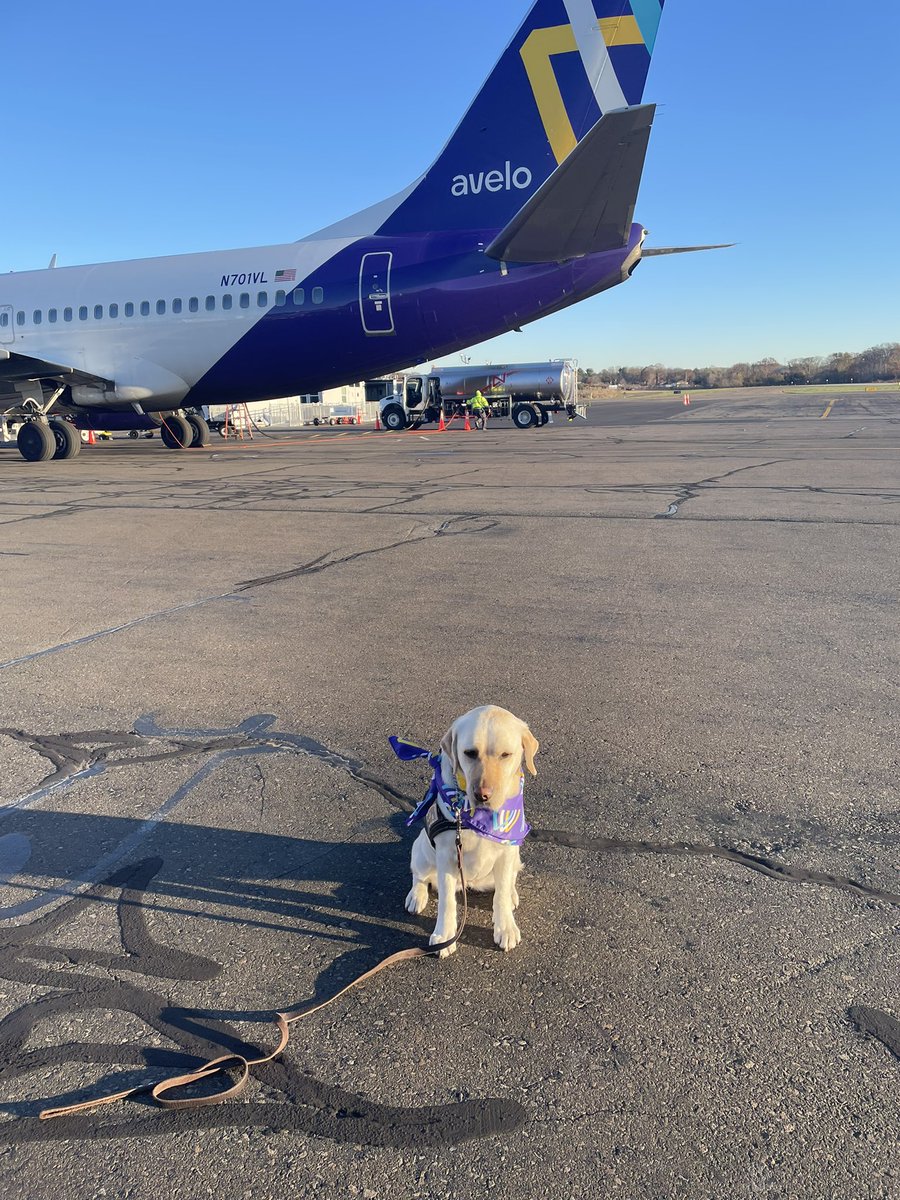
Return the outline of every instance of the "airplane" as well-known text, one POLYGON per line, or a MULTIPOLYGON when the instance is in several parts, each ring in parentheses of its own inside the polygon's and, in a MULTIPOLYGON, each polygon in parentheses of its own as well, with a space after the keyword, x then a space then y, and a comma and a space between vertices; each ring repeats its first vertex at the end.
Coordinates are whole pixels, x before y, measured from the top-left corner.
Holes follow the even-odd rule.
POLYGON ((714 247, 644 248, 647 232, 633 217, 655 106, 641 101, 665 0, 535 0, 504 53, 432 166, 401 193, 296 242, 252 248, 67 267, 0 275, 0 421, 18 422, 18 452, 29 462, 70 459, 81 451, 80 429, 155 430, 173 451, 207 445, 210 434, 201 407, 315 392, 449 354, 575 304, 628 280, 643 257, 714 247))

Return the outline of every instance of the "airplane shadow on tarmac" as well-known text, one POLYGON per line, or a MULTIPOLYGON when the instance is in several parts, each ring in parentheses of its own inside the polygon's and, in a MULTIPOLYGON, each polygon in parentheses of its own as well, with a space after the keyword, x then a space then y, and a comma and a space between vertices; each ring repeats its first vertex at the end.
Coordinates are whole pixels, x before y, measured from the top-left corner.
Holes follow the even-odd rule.
MULTIPOLYGON (((122 734, 96 731, 41 740, 4 729, 42 752, 57 769, 34 793, 0 811, 15 820, 15 832, 0 836, 0 882, 15 893, 0 918, 31 917, 26 923, 0 925, 0 978, 41 990, 41 997, 0 1020, 0 1081, 35 1072, 46 1081, 46 1100, 0 1104, 15 1119, 0 1124, 0 1143, 15 1144, 52 1139, 141 1137, 188 1130, 257 1126, 360 1144, 401 1147, 457 1144, 465 1139, 511 1133, 525 1122, 526 1112, 516 1100, 487 1098, 443 1105, 396 1107, 380 1104, 308 1075, 294 1063, 291 1047, 276 1061, 253 1068, 253 1077, 282 1098, 172 1112, 158 1108, 143 1094, 120 1106, 41 1122, 36 1114, 49 1104, 62 1106, 145 1085, 188 1071, 225 1052, 257 1058, 277 1041, 272 1011, 179 1007, 166 1000, 167 986, 154 988, 153 981, 209 981, 221 974, 222 964, 210 956, 156 941, 147 920, 154 910, 207 920, 346 945, 317 978, 310 1008, 389 955, 419 939, 397 924, 408 871, 408 839, 362 844, 311 840, 202 827, 163 819, 218 762, 244 752, 265 732, 268 747, 252 746, 254 752, 296 749, 309 754, 316 743, 285 745, 298 735, 271 735, 272 717, 262 727, 255 718, 230 731, 178 731, 177 738, 212 755, 149 821, 46 810, 35 805, 86 776, 121 765, 173 756, 173 732, 122 734), (68 1030, 77 1013, 101 1011, 134 1015, 148 1028, 148 1040, 167 1039, 174 1047, 71 1041, 28 1049, 34 1029, 45 1039, 55 1023, 68 1030), (89 910, 98 914, 114 909, 121 951, 54 944, 89 910), (107 1072, 84 1087, 54 1093, 54 1073, 71 1082, 72 1062, 107 1072), (88 847, 98 859, 89 871, 73 867, 73 849, 88 847), (34 882, 42 877, 52 882, 47 889, 34 882), (152 832, 152 851, 141 845, 152 832), (157 736, 168 737, 162 753, 157 736)), ((472 929, 470 940, 490 945, 490 930, 472 929)), ((296 1006, 297 996, 279 998, 296 1006)))

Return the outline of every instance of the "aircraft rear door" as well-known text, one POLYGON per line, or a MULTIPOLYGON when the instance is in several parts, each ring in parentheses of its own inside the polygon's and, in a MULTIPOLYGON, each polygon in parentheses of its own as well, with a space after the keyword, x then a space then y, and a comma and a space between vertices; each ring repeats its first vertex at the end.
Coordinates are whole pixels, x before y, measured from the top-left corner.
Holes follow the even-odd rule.
POLYGON ((14 340, 13 315, 13 310, 12 306, 6 305, 0 305, 0 344, 11 344, 14 340))
POLYGON ((392 257, 392 252, 372 252, 364 255, 361 262, 359 286, 360 309, 363 331, 368 336, 380 336, 393 335, 395 331, 391 305, 390 280, 392 257))

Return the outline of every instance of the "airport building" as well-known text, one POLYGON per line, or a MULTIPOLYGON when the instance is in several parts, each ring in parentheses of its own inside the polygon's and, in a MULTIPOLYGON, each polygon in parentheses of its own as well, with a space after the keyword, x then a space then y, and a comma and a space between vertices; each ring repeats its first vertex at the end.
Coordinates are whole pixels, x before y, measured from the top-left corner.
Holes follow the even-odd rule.
MULTIPOLYGON (((306 394, 253 403, 250 409, 250 417, 261 426, 275 428, 295 428, 316 422, 326 422, 343 418, 352 418, 356 421, 374 422, 378 407, 378 403, 366 403, 366 385, 361 382, 326 390, 318 393, 306 394)), ((211 405, 209 415, 213 421, 223 420, 226 406, 211 405)))

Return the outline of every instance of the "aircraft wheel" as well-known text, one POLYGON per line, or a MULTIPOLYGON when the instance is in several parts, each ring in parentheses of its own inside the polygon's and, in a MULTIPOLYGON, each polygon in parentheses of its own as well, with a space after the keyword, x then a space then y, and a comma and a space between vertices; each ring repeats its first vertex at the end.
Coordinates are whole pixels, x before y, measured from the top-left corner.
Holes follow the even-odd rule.
POLYGON ((54 440, 54 452, 52 458, 57 459, 71 459, 80 453, 82 444, 79 431, 68 421, 51 417, 48 427, 54 440))
POLYGON ((382 424, 386 430, 397 431, 403 430, 406 426, 406 415, 402 407, 396 404, 392 404, 385 407, 381 415, 382 424))
POLYGON ((521 429, 527 429, 537 424, 538 420, 537 412, 533 406, 528 404, 519 404, 514 407, 512 413, 512 419, 514 424, 521 429))
POLYGON ((41 421, 27 421, 21 427, 17 436, 17 446, 21 455, 26 461, 35 462, 47 461, 53 458, 57 447, 56 440, 48 425, 41 421))
POLYGON ((170 449, 177 450, 185 450, 191 447, 194 434, 193 430, 186 418, 173 413, 166 413, 161 419, 160 436, 165 446, 170 449))
POLYGON ((204 447, 210 444, 210 429, 208 424, 204 418, 197 414, 189 414, 186 419, 188 424, 191 428, 192 434, 192 439, 190 444, 192 448, 204 447))

